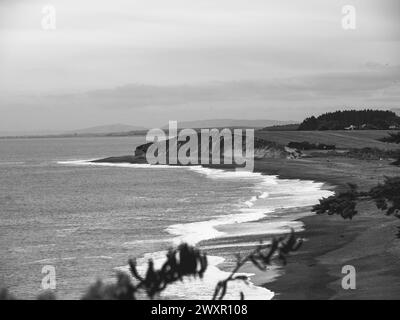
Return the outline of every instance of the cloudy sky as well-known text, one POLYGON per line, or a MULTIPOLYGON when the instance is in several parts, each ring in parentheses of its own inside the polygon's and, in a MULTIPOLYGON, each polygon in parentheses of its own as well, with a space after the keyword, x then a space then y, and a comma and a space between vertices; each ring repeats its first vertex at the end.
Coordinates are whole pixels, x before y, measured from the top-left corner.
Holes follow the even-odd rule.
POLYGON ((154 127, 164 124, 169 120, 188 120, 217 118, 300 120, 312 114, 340 108, 400 108, 400 0, 390 0, 155 0, 0 0, 0 131, 65 130, 104 124, 121 123, 154 127), (356 30, 346 30, 342 28, 343 5, 352 5, 356 10, 356 30), (42 25, 45 14, 42 10, 48 4, 56 9, 56 30, 45 30, 42 25))

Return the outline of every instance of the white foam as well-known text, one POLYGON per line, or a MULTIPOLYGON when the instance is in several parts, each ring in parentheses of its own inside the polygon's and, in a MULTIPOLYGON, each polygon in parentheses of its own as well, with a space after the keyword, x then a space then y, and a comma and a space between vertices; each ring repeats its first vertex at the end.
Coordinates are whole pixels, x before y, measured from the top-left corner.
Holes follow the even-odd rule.
POLYGON ((269 195, 269 193, 267 192, 263 192, 259 197, 260 199, 264 199, 268 197, 269 195))
POLYGON ((28 265, 31 264, 37 264, 52 263, 56 263, 58 261, 70 261, 75 260, 78 258, 76 257, 65 257, 61 258, 48 258, 37 260, 35 260, 30 262, 24 263, 28 265))
POLYGON ((96 166, 117 167, 126 168, 150 169, 179 169, 186 168, 188 167, 181 166, 159 165, 144 164, 124 163, 116 163, 96 162, 92 162, 97 159, 89 159, 87 160, 77 160, 61 161, 57 161, 58 164, 71 165, 75 165, 96 166))
MULTIPOLYGON (((256 183, 254 189, 259 193, 242 204, 248 208, 242 207, 239 211, 241 213, 225 215, 211 220, 191 223, 173 225, 167 228, 168 232, 177 236, 174 240, 175 244, 182 242, 186 242, 194 245, 202 241, 225 236, 225 233, 216 229, 220 226, 238 223, 250 222, 259 220, 278 209, 283 209, 313 205, 318 203, 318 199, 332 195, 332 191, 321 189, 324 183, 318 183, 311 181, 280 179, 275 176, 263 175, 257 172, 233 171, 209 168, 204 168, 200 166, 187 167, 193 171, 203 174, 212 179, 242 179, 256 183), (280 200, 278 205, 271 203, 280 200), (274 195, 273 199, 267 199, 274 195), (262 200, 269 200, 268 202, 262 200)), ((266 222, 265 233, 274 234, 289 232, 292 228, 298 231, 303 229, 303 225, 301 221, 293 221, 294 219, 289 220, 271 221, 266 222)))
POLYGON ((211 220, 173 225, 169 226, 166 231, 177 237, 173 239, 173 243, 177 245, 183 242, 193 245, 195 245, 202 241, 217 238, 223 236, 223 232, 217 230, 216 227, 224 225, 248 222, 259 220, 265 216, 265 210, 255 210, 236 214, 224 215, 211 220))
MULTIPOLYGON (((274 206, 264 204, 263 201, 269 198, 276 188, 279 194, 287 194, 284 202, 279 205, 279 208, 288 208, 306 206, 316 204, 320 198, 330 196, 333 192, 321 189, 323 184, 312 181, 292 180, 281 180, 274 176, 262 175, 261 173, 257 173, 242 171, 228 171, 217 169, 205 168, 198 166, 195 167, 191 166, 190 170, 203 174, 212 179, 241 179, 250 180, 254 182, 259 195, 253 196, 248 200, 243 203, 248 207, 240 210, 241 213, 226 215, 206 221, 173 225, 167 228, 168 233, 178 236, 172 241, 176 244, 184 242, 194 245, 202 241, 217 238, 223 237, 227 234, 218 229, 219 226, 256 221, 264 218, 266 214, 274 212, 278 208, 274 206)), ((179 297, 187 299, 190 294, 190 290, 197 289, 194 297, 198 297, 200 292, 204 292, 202 289, 212 290, 213 288, 210 283, 216 284, 218 280, 226 277, 228 273, 217 268, 217 265, 223 261, 224 260, 209 267, 208 279, 203 283, 204 288, 201 287, 202 283, 189 283, 188 285, 182 284, 176 292, 180 293, 179 297)), ((250 281, 250 286, 244 289, 239 286, 243 285, 239 282, 232 282, 228 291, 230 295, 227 299, 231 298, 238 299, 232 294, 243 291, 246 297, 252 299, 272 299, 274 293, 267 289, 255 286, 250 281)), ((303 230, 304 226, 302 222, 297 220, 292 219, 290 220, 273 220, 266 222, 263 233, 272 235, 285 233, 291 230, 299 231, 303 230)), ((274 200, 278 199, 275 194, 274 200)), ((220 257, 213 257, 215 258, 224 259, 220 257)))
MULTIPOLYGON (((279 179, 272 175, 266 175, 256 172, 216 169, 199 166, 177 166, 121 163, 95 163, 90 160, 77 160, 73 161, 59 161, 60 164, 107 166, 138 168, 163 168, 187 169, 205 175, 211 179, 240 179, 253 182, 255 185, 254 189, 258 194, 243 203, 243 208, 239 210, 240 213, 226 215, 205 221, 171 225, 165 231, 175 236, 171 241, 176 245, 184 242, 195 245, 202 241, 227 236, 218 227, 240 223, 253 222, 261 219, 280 208, 290 208, 314 205, 320 198, 332 195, 331 191, 321 189, 324 184, 311 181, 279 179)), ((187 299, 209 299, 217 282, 222 279, 227 277, 228 273, 217 268, 217 265, 223 262, 224 258, 210 256, 210 263, 203 281, 198 280, 184 281, 164 291, 163 295, 187 299)), ((270 290, 255 286, 250 281, 248 286, 239 281, 231 283, 227 298, 237 299, 238 292, 243 291, 246 297, 252 299, 270 299, 275 295, 270 290)), ((266 222, 265 234, 281 234, 292 230, 299 231, 303 229, 302 221, 295 221, 294 218, 286 217, 290 220, 273 220, 266 222)), ((165 260, 165 252, 158 252, 144 255, 140 268, 144 271, 147 265, 146 260, 151 257, 156 262, 160 264, 165 260)))
MULTIPOLYGON (((220 270, 217 266, 225 261, 225 258, 214 256, 207 256, 208 262, 208 267, 202 279, 185 278, 183 281, 177 282, 169 286, 161 293, 160 297, 163 298, 203 300, 211 300, 215 287, 219 281, 225 279, 229 276, 229 272, 220 270)), ((251 282, 250 277, 254 274, 246 273, 240 273, 238 274, 248 276, 249 280, 245 282, 241 281, 234 281, 229 283, 227 292, 224 298, 226 300, 240 299, 239 293, 243 292, 246 299, 255 300, 270 300, 274 296, 273 292, 265 288, 256 286, 251 282)), ((160 251, 149 254, 145 254, 142 258, 137 260, 138 266, 138 272, 144 276, 147 268, 147 263, 148 259, 153 259, 155 268, 160 268, 165 261, 165 256, 166 252, 160 251)), ((129 274, 129 266, 115 268, 115 269, 129 274)))
POLYGON ((130 241, 122 243, 122 247, 128 249, 132 248, 136 248, 139 246, 137 245, 155 244, 164 243, 169 240, 172 241, 172 239, 147 239, 145 240, 138 240, 130 241))
POLYGON ((241 179, 258 180, 262 179, 264 181, 269 184, 275 184, 278 177, 271 175, 262 175, 261 173, 242 170, 230 170, 210 168, 199 166, 187 166, 187 168, 191 170, 205 175, 212 179, 241 179))
POLYGON ((85 256, 82 258, 87 259, 94 259, 98 260, 96 259, 105 260, 111 260, 114 258, 111 256, 99 255, 97 256, 85 256))

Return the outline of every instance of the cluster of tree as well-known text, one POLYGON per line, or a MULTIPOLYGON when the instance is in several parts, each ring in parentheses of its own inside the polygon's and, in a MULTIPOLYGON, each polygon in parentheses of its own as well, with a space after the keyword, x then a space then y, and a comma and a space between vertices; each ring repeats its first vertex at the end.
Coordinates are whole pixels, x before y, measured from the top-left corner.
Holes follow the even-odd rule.
POLYGON ((371 110, 346 110, 344 111, 339 111, 326 113, 316 117, 313 116, 305 119, 299 126, 298 130, 342 130, 346 128, 359 129, 389 129, 392 127, 400 127, 400 118, 393 111, 371 110))
MULTIPOLYGON (((181 244, 177 248, 169 250, 166 254, 166 259, 160 269, 156 269, 152 260, 148 260, 147 271, 142 275, 138 272, 136 261, 133 259, 129 260, 130 274, 121 272, 117 274, 117 281, 114 283, 106 284, 99 280, 87 290, 86 294, 81 298, 84 300, 123 300, 152 299, 156 297, 169 286, 186 278, 203 278, 208 266, 207 259, 207 255, 196 248, 187 244, 181 244)), ((213 300, 222 300, 225 296, 227 292, 229 283, 233 281, 243 281, 248 284, 248 277, 238 273, 241 267, 247 263, 251 263, 256 267, 262 271, 266 271, 268 267, 275 261, 286 264, 287 256, 292 252, 298 250, 302 243, 302 239, 298 238, 293 231, 288 236, 284 236, 277 238, 273 238, 270 244, 263 244, 262 242, 254 249, 244 256, 236 255, 236 263, 234 268, 226 278, 218 282, 212 295, 210 294, 213 300)), ((0 300, 13 300, 17 299, 5 289, 0 290, 0 300)), ((53 300, 57 297, 49 291, 37 297, 38 299, 45 300, 53 300)), ((238 298, 244 299, 244 294, 240 291, 238 298)))
POLYGON ((331 145, 320 143, 315 144, 307 141, 299 142, 292 142, 294 141, 290 142, 286 145, 290 148, 294 148, 300 150, 335 150, 336 148, 336 146, 335 145, 331 145))

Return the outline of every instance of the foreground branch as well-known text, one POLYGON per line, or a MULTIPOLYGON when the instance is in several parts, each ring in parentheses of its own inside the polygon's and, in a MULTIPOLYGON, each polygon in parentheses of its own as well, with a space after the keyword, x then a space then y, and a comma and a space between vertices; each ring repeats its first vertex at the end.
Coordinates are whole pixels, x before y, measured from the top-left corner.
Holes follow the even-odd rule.
MULTIPOLYGON (((135 259, 129 260, 129 269, 131 275, 121 272, 117 273, 117 282, 110 284, 106 284, 99 280, 87 290, 86 294, 81 298, 84 300, 133 300, 146 297, 150 299, 153 299, 169 286, 186 278, 203 278, 208 266, 207 259, 207 255, 198 249, 187 244, 181 244, 177 248, 168 250, 165 261, 162 265, 160 269, 156 269, 153 261, 149 258, 146 272, 142 276, 137 269, 137 264, 135 259)), ((296 238, 293 229, 290 235, 276 239, 272 239, 271 244, 266 245, 260 244, 242 259, 238 254, 236 265, 228 277, 217 284, 214 292, 213 299, 222 300, 226 294, 228 283, 232 281, 243 281, 248 282, 248 278, 237 273, 242 266, 249 262, 264 272, 275 258, 285 264, 287 255, 291 252, 297 250, 300 246, 303 240, 296 238)), ((0 290, 0 300, 11 299, 17 299, 5 289, 0 290)), ((36 297, 39 299, 52 300, 56 298, 52 292, 46 292, 36 297)), ((244 298, 243 292, 240 292, 241 299, 244 298)))
MULTIPOLYGON (((348 190, 320 200, 320 203, 314 206, 312 210, 318 214, 322 214, 326 213, 330 215, 339 214, 345 219, 352 219, 357 213, 357 205, 363 201, 373 201, 378 209, 385 211, 385 215, 395 216, 396 218, 400 218, 400 176, 396 177, 386 177, 384 183, 379 184, 366 192, 360 192, 355 184, 348 184, 348 190)), ((400 232, 398 236, 400 239, 400 232)))
MULTIPOLYGON (((243 281, 247 282, 248 280, 247 276, 236 275, 240 268, 248 262, 250 262, 260 270, 262 271, 266 271, 268 266, 271 265, 271 260, 276 257, 285 265, 287 261, 286 256, 291 252, 298 250, 302 243, 302 239, 297 238, 292 230, 291 234, 287 237, 274 238, 271 244, 267 245, 260 244, 252 251, 249 254, 242 258, 238 254, 236 265, 228 277, 224 280, 218 282, 214 291, 213 300, 222 300, 227 292, 228 283, 232 281, 243 281)), ((242 300, 244 299, 244 295, 242 291, 240 294, 242 300)))

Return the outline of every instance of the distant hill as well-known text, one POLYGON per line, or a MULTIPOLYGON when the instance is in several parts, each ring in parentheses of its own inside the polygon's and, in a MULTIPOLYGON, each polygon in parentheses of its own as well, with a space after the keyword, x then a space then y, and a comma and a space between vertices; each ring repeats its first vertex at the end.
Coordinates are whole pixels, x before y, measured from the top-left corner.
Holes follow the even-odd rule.
POLYGON ((0 131, 0 137, 52 137, 75 136, 85 136, 106 135, 128 133, 134 134, 137 131, 146 131, 147 129, 143 127, 121 124, 113 124, 111 125, 107 125, 97 126, 86 128, 74 130, 61 130, 57 131, 53 130, 43 131, 0 131))
POLYGON ((99 134, 114 133, 127 132, 139 130, 146 130, 146 128, 145 127, 135 126, 123 124, 110 124, 112 125, 107 125, 91 127, 77 130, 72 130, 67 133, 86 134, 99 134))
MULTIPOLYGON (((179 128, 191 128, 195 129, 200 128, 229 128, 236 127, 241 128, 239 127, 246 128, 263 128, 268 126, 289 124, 294 122, 292 121, 270 120, 250 120, 228 119, 209 119, 207 120, 186 121, 178 122, 179 128)), ((168 124, 163 127, 164 128, 168 128, 168 124)))
POLYGON ((333 130, 354 129, 359 130, 363 129, 378 130, 383 130, 400 127, 400 117, 396 115, 393 111, 373 110, 346 110, 344 111, 337 111, 323 114, 317 117, 313 116, 306 119, 301 123, 298 129, 307 131, 314 130, 333 130))
POLYGON ((276 125, 263 128, 262 131, 294 131, 298 130, 299 126, 299 124, 287 124, 283 125, 276 125))

